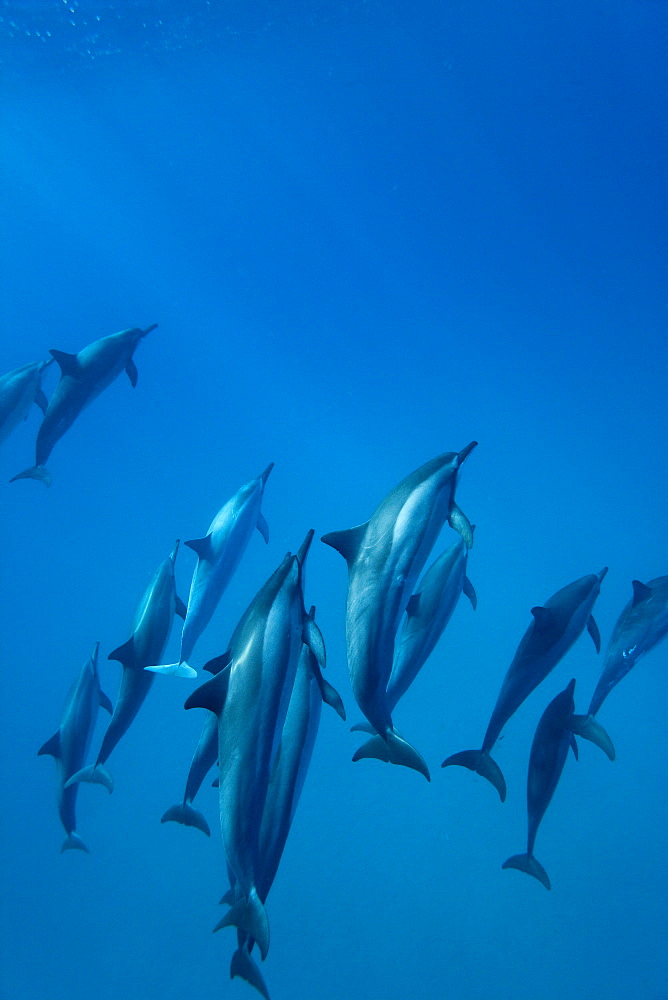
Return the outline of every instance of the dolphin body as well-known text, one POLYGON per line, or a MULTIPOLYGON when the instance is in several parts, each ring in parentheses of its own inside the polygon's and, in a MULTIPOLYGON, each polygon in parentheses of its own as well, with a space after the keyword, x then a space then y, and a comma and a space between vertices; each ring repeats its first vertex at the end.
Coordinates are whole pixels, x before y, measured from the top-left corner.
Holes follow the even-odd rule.
POLYGON ((574 696, 575 680, 571 680, 567 687, 550 702, 539 721, 530 752, 527 785, 528 840, 526 853, 510 857, 502 865, 503 869, 514 868, 533 876, 549 890, 552 886, 545 870, 533 855, 534 844, 538 828, 558 784, 570 746, 577 760, 578 749, 574 734, 580 735, 598 745, 610 758, 614 760, 614 749, 608 735, 598 723, 588 717, 574 714, 574 696))
POLYGON ((47 400, 41 385, 43 372, 54 360, 29 363, 10 372, 0 378, 0 444, 4 441, 15 428, 26 418, 33 403, 37 405, 45 415, 48 405, 47 400))
POLYGON ((288 554, 250 604, 233 633, 228 651, 218 660, 219 672, 194 692, 185 703, 186 709, 201 707, 215 713, 218 723, 218 749, 220 822, 228 865, 237 886, 237 900, 215 930, 234 925, 257 942, 262 958, 266 957, 269 944, 269 923, 257 888, 261 873, 260 848, 260 829, 270 778, 271 764, 286 717, 302 643, 308 643, 320 662, 324 662, 322 637, 315 623, 305 613, 302 590, 303 565, 313 534, 310 530, 297 556, 288 554))
POLYGON ((87 847, 77 832, 75 810, 78 785, 67 787, 68 778, 81 768, 88 752, 100 704, 111 713, 112 707, 109 698, 101 691, 97 666, 99 643, 96 643, 91 656, 84 664, 68 695, 58 731, 39 749, 38 755, 52 755, 56 761, 58 778, 58 808, 61 821, 67 835, 60 850, 76 849, 88 852, 87 847))
POLYGON ((129 329, 98 339, 75 354, 52 350, 51 354, 61 368, 61 378, 50 400, 37 436, 36 449, 36 464, 13 477, 12 481, 27 478, 40 480, 48 487, 51 483, 51 476, 45 465, 55 445, 74 422, 78 416, 122 371, 126 371, 133 387, 136 386, 138 374, 133 355, 141 339, 157 327, 156 323, 143 330, 138 328, 129 329))
POLYGON ((606 651, 604 666, 589 707, 589 714, 594 717, 610 692, 626 675, 638 660, 658 644, 668 633, 668 575, 654 579, 645 584, 636 580, 632 581, 633 599, 626 605, 616 623, 606 651))
POLYGON ((480 774, 492 783, 504 802, 506 794, 505 780, 498 765, 491 756, 491 751, 508 720, 531 693, 547 676, 572 646, 586 626, 594 642, 597 652, 600 651, 600 633, 591 613, 600 589, 601 583, 607 572, 607 566, 597 574, 586 575, 558 591, 542 606, 531 608, 533 620, 522 639, 505 677, 480 750, 463 751, 447 758, 441 766, 460 765, 480 774))
POLYGON ((392 667, 396 632, 418 577, 446 520, 460 533, 469 547, 472 543, 472 528, 455 502, 455 491, 462 463, 477 443, 473 442, 460 453, 445 453, 430 461, 408 476, 385 497, 368 522, 353 528, 324 535, 322 541, 339 551, 347 561, 349 574, 346 616, 346 635, 349 672, 356 701, 377 735, 361 747, 352 758, 374 757, 416 769, 429 779, 429 771, 423 758, 394 728, 387 693, 392 667))
POLYGON ((109 654, 109 659, 119 661, 122 665, 120 689, 113 714, 108 726, 95 764, 83 768, 68 778, 67 787, 81 781, 103 784, 111 792, 113 788, 113 778, 103 766, 135 718, 155 679, 155 675, 145 672, 146 665, 160 658, 170 633, 175 612, 185 616, 185 607, 175 593, 174 565, 179 545, 177 541, 168 557, 160 564, 144 594, 135 614, 132 634, 129 640, 109 654))
POLYGON ((220 599, 235 571, 249 542, 254 529, 258 529, 267 543, 269 538, 267 523, 261 510, 261 505, 265 484, 273 466, 272 462, 260 476, 243 485, 219 511, 211 523, 205 537, 184 542, 198 555, 198 562, 192 578, 187 611, 183 626, 180 655, 178 663, 146 666, 150 671, 184 677, 196 677, 197 673, 188 662, 197 641, 211 619, 220 599))

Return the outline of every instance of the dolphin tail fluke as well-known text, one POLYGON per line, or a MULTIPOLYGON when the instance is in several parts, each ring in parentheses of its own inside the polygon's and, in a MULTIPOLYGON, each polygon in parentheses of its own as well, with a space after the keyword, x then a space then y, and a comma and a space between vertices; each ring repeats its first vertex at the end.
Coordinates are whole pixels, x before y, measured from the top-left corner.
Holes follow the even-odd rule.
POLYGON ((246 946, 242 946, 235 951, 232 957, 230 968, 230 978, 239 977, 243 979, 257 990, 265 1000, 270 1000, 268 991, 264 979, 258 966, 252 958, 246 946))
POLYGON ((203 814, 186 802, 184 803, 171 806, 164 814, 161 819, 161 823, 172 821, 196 828, 202 831, 206 836, 210 836, 210 828, 203 814))
POLYGON ((614 761, 616 756, 614 746, 608 734, 592 715, 572 715, 569 727, 572 732, 593 743, 598 746, 604 751, 611 761, 614 761))
POLYGON ((176 663, 146 666, 144 669, 151 672, 166 675, 187 678, 192 678, 197 677, 197 673, 186 661, 176 662, 176 663))
POLYGON ((90 853, 89 849, 82 839, 75 831, 71 831, 65 839, 61 847, 61 854, 68 850, 79 850, 86 853, 90 853))
POLYGON ((469 750, 455 754, 444 760, 441 766, 459 765, 477 773, 486 778, 498 791, 501 801, 505 801, 506 795, 506 783, 500 768, 486 750, 469 750))
POLYGON ((549 890, 551 889, 551 884, 548 876, 544 868, 533 855, 525 853, 513 856, 507 859, 502 866, 503 869, 516 869, 526 873, 534 877, 549 890))
POLYGON ((360 721, 352 726, 350 730, 352 732, 360 732, 367 733, 372 735, 376 735, 376 731, 370 723, 366 721, 360 721))
POLYGON ((235 926, 257 942, 263 961, 266 957, 269 946, 269 925, 266 911, 254 887, 248 897, 243 896, 232 905, 226 914, 216 926, 214 932, 229 926, 235 926))
POLYGON ((96 783, 105 787, 112 794, 114 787, 114 782, 112 776, 102 764, 87 766, 74 773, 67 781, 63 787, 67 788, 80 782, 92 783, 96 783))
POLYGON ((40 481, 47 487, 51 485, 52 479, 51 474, 45 466, 41 465, 35 465, 21 472, 10 479, 10 483, 22 479, 34 479, 40 481))
POLYGON ((356 751, 352 759, 355 762, 362 759, 379 759, 386 763, 390 763, 390 757, 386 742, 380 736, 376 734, 356 751))
POLYGON ((368 758, 379 759, 383 761, 405 766, 419 771, 430 782, 430 776, 427 764, 415 748, 395 732, 390 731, 383 737, 375 735, 358 749, 353 757, 353 761, 368 758))

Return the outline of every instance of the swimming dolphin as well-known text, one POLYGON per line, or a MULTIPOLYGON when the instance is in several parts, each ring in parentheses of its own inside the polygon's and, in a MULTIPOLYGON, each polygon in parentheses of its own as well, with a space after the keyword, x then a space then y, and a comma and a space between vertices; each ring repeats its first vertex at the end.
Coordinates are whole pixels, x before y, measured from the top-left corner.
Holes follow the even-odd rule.
POLYGON ((67 835, 60 852, 70 849, 77 849, 89 852, 87 847, 77 832, 75 810, 78 785, 67 787, 68 778, 81 768, 88 751, 100 704, 111 713, 112 709, 111 702, 100 688, 97 664, 99 643, 96 643, 91 656, 84 664, 68 695, 58 731, 39 749, 38 755, 52 755, 56 761, 58 778, 58 808, 61 821, 67 835))
POLYGON ((268 526, 261 509, 264 487, 273 466, 272 462, 260 476, 243 485, 220 510, 212 522, 205 537, 184 542, 198 554, 198 562, 192 578, 187 612, 183 626, 180 657, 177 663, 146 666, 151 671, 185 677, 196 677, 197 673, 188 662, 197 641, 211 619, 221 597, 236 569, 255 529, 259 531, 268 543, 268 526))
POLYGON ((0 378, 0 444, 4 441, 9 435, 28 415, 30 408, 34 402, 45 414, 48 404, 41 386, 43 372, 54 360, 29 363, 10 372, 0 378))
POLYGON ((147 664, 160 658, 170 633, 175 612, 185 617, 185 607, 175 593, 174 565, 179 545, 177 540, 170 555, 160 564, 146 590, 136 611, 130 639, 108 655, 108 659, 119 661, 122 665, 120 689, 113 714, 108 726, 95 764, 85 767, 70 777, 66 787, 81 781, 100 783, 112 791, 113 781, 110 774, 103 766, 122 737, 126 733, 147 696, 156 676, 144 670, 147 664))
POLYGON ((27 478, 40 480, 48 487, 51 483, 51 476, 45 465, 55 445, 74 422, 78 415, 125 369, 133 388, 137 381, 137 369, 132 357, 140 340, 158 326, 154 324, 144 330, 137 328, 129 329, 98 339, 74 355, 51 349, 51 354, 61 368, 61 378, 50 400, 37 436, 36 451, 36 464, 13 477, 11 481, 27 478))
POLYGON ((545 870, 533 855, 534 846, 537 830, 554 793, 564 766, 570 745, 577 760, 578 750, 574 733, 597 744, 610 758, 614 760, 614 749, 608 735, 599 724, 586 716, 574 715, 574 695, 575 680, 571 680, 567 687, 550 702, 539 721, 532 744, 529 763, 527 785, 528 836, 527 852, 507 859, 502 865, 503 869, 514 868, 533 876, 549 890, 552 886, 545 870))
POLYGON ((668 633, 668 575, 650 580, 646 585, 637 580, 632 581, 633 598, 625 607, 616 623, 606 651, 604 666, 589 707, 589 714, 593 716, 598 712, 603 702, 610 692, 626 675, 638 660, 658 644, 668 633))
POLYGON ((429 780, 429 771, 423 758, 394 728, 386 691, 392 668, 396 632, 418 577, 446 520, 460 533, 468 545, 472 544, 472 528, 455 502, 455 492, 461 465, 476 444, 472 442, 461 453, 445 453, 430 461, 408 476, 385 497, 368 522, 353 528, 324 535, 322 541, 339 551, 347 561, 349 573, 346 618, 348 664, 354 695, 361 710, 377 734, 359 749, 353 758, 374 757, 416 769, 429 780))
POLYGON ((594 642, 597 652, 600 651, 600 635, 591 612, 600 590, 601 583, 607 572, 607 566, 598 573, 584 576, 558 591, 542 606, 531 608, 533 620, 522 639, 505 677, 480 750, 463 751, 447 758, 441 766, 460 765, 480 774, 492 783, 504 802, 506 794, 505 780, 498 765, 491 756, 491 751, 506 723, 524 701, 567 653, 586 626, 594 642))
POLYGON ((218 748, 220 820, 227 861, 238 887, 239 898, 214 930, 234 925, 256 941, 264 959, 269 946, 269 925, 257 885, 261 870, 259 841, 262 818, 270 777, 271 760, 276 750, 286 716, 302 643, 307 643, 321 662, 324 647, 320 633, 314 621, 305 614, 302 590, 302 568, 313 534, 310 530, 297 556, 288 554, 255 597, 237 625, 218 673, 193 693, 185 703, 186 709, 202 707, 214 713, 218 721, 218 748))

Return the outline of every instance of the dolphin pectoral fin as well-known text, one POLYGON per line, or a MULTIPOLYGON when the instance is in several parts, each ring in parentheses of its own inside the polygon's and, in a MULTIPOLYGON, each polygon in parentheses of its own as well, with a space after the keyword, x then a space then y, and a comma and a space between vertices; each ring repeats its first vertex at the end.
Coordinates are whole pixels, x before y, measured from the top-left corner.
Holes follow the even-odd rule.
POLYGON ((454 765, 462 766, 486 778, 498 791, 501 801, 504 802, 506 797, 506 784, 501 770, 488 752, 481 750, 468 750, 452 755, 442 762, 442 767, 454 765))
POLYGON ((215 788, 219 788, 220 786, 220 782, 219 777, 217 777, 211 782, 211 787, 215 788))
POLYGON ((81 373, 81 368, 77 354, 73 354, 53 349, 49 352, 60 367, 63 376, 69 376, 73 378, 79 377, 81 373))
POLYGON ((509 858, 502 864, 502 869, 516 869, 531 875, 544 885, 546 889, 551 890, 551 884, 548 876, 544 868, 533 855, 527 854, 520 854, 509 858))
POLYGON ((576 761, 579 760, 579 752, 577 743, 573 732, 571 732, 569 738, 569 744, 575 757, 576 761))
POLYGON ((332 707, 342 720, 346 722, 346 712, 341 697, 334 687, 330 684, 320 675, 318 683, 323 702, 332 707))
POLYGON ((321 537, 321 541, 337 550, 346 560, 349 565, 354 563, 365 535, 369 523, 368 521, 350 529, 346 529, 339 531, 331 532, 321 537))
POLYGON ((59 759, 61 755, 60 740, 60 732, 59 730, 47 741, 46 741, 38 751, 38 755, 50 755, 57 759, 59 759))
POLYGON ((453 501, 451 504, 448 519, 450 526, 461 535, 468 549, 472 548, 473 542, 473 529, 468 519, 459 506, 453 501))
POLYGON ((359 732, 368 733, 372 735, 377 735, 376 731, 370 723, 366 721, 362 721, 353 725, 350 730, 352 732, 359 732))
POLYGON ((35 404, 39 407, 41 411, 45 414, 48 407, 48 401, 46 396, 40 386, 36 391, 34 399, 35 404))
POLYGON ((248 951, 247 946, 244 945, 236 950, 233 954, 230 966, 230 979, 238 977, 243 979, 257 990, 265 1000, 270 1000, 268 989, 258 966, 252 958, 248 951))
POLYGON ((243 897, 235 902, 214 929, 215 932, 228 926, 234 926, 255 940, 259 948, 263 961, 266 957, 269 946, 269 924, 265 909, 257 894, 257 890, 253 888, 248 897, 243 897))
POLYGON ((594 643, 597 653, 600 653, 601 645, 600 633, 597 625, 592 615, 590 615, 587 622, 587 630, 594 643))
POLYGON ((615 751, 613 743, 607 733, 592 715, 572 715, 569 720, 568 727, 575 734, 597 745, 604 751, 611 761, 615 760, 615 751))
POLYGON ((194 809, 188 802, 171 806, 164 814, 161 819, 161 823, 172 821, 201 830, 206 836, 210 836, 210 829, 206 819, 200 811, 194 809))
POLYGON ((125 370, 132 386, 134 389, 136 387, 138 379, 138 371, 135 363, 133 359, 131 359, 126 366, 125 370))
POLYGON ((421 592, 419 592, 411 595, 406 606, 406 613, 408 617, 411 617, 417 615, 419 611, 421 592))
POLYGON ((232 657, 231 651, 227 650, 226 652, 210 660, 204 665, 203 669, 215 675, 219 673, 227 666, 231 663, 232 657))
POLYGON ((236 899, 236 894, 234 890, 230 887, 223 895, 219 901, 219 905, 226 905, 231 906, 235 903, 236 899))
POLYGON ((193 550, 197 554, 199 558, 204 560, 213 561, 213 553, 211 541, 211 536, 210 534, 201 538, 189 540, 184 542, 185 545, 193 550))
POLYGON ((260 510, 258 515, 257 524, 257 528, 260 533, 267 544, 269 543, 269 527, 265 517, 260 510))
POLYGON ((89 849, 82 839, 75 831, 71 831, 64 841, 61 847, 61 854, 68 850, 79 850, 86 853, 90 853, 89 849))
POLYGON ((76 784, 81 782, 101 784, 111 794, 114 788, 114 782, 112 776, 102 764, 87 766, 74 773, 64 784, 64 789, 76 784))
POLYGON ((165 675, 176 676, 190 679, 197 676, 197 672, 185 661, 181 661, 176 663, 146 666, 144 669, 151 672, 165 675))
POLYGON ((99 702, 100 706, 104 709, 111 715, 113 715, 113 706, 111 701, 109 697, 100 689, 99 702))
POLYGON ((108 659, 118 661, 124 666, 129 667, 133 665, 135 651, 133 638, 131 635, 130 639, 115 649, 108 655, 108 659))
POLYGON ((208 709, 216 715, 220 715, 226 699, 230 674, 230 669, 226 668, 207 681, 191 694, 183 706, 187 709, 199 707, 208 709))
POLYGON ((462 591, 469 600, 474 611, 477 607, 477 596, 474 588, 471 582, 467 576, 465 576, 463 584, 462 591))
POLYGON ((180 597, 177 595, 175 595, 175 612, 181 619, 185 621, 187 614, 187 607, 180 597))
POLYGON ((322 634, 312 615, 307 615, 303 622, 302 633, 302 642, 307 645, 313 654, 320 669, 324 669, 326 665, 326 654, 324 642, 322 634))
POLYGON ((634 607, 638 604, 651 598, 652 594, 651 588, 637 580, 632 580, 632 586, 633 590, 632 607, 634 607))
POLYGON ((386 763, 390 763, 390 758, 388 748, 386 742, 377 734, 356 750, 352 758, 353 762, 363 759, 378 759, 386 763))
POLYGON ((12 482, 23 479, 34 479, 39 481, 48 487, 51 485, 52 479, 51 474, 44 465, 35 465, 21 472, 10 479, 9 482, 12 482))

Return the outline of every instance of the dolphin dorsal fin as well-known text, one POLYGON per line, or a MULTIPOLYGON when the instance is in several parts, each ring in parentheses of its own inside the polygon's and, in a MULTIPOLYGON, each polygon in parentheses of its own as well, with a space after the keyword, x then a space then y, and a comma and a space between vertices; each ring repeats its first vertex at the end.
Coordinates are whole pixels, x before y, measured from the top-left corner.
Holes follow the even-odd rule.
POLYGON ((81 371, 81 367, 77 355, 53 349, 49 352, 60 367, 62 375, 66 375, 75 378, 79 377, 81 371))
POLYGON ((406 608, 406 613, 409 617, 417 615, 419 612, 421 591, 410 596, 406 608))
POLYGON ((60 742, 60 731, 58 730, 38 751, 38 755, 50 755, 57 759, 59 759, 61 755, 60 742))
POLYGON ((121 663, 123 666, 128 667, 132 665, 134 657, 134 646, 133 637, 131 636, 126 642, 111 652, 108 656, 108 660, 115 660, 121 663))
POLYGON ((587 622, 587 629, 594 643, 597 653, 600 653, 601 643, 600 632, 594 618, 590 615, 587 622))
POLYGON ((364 523, 349 529, 331 532, 321 537, 321 541, 337 550, 346 560, 349 566, 354 563, 364 538, 369 522, 364 523))
POLYGON ((652 590, 648 586, 637 580, 632 580, 633 594, 632 606, 634 607, 641 602, 649 599, 652 595, 652 590))
POLYGON ((232 662, 232 654, 230 650, 227 650, 226 652, 210 660, 204 665, 203 669, 215 675, 219 673, 232 662))
POLYGON ((192 693, 186 701, 184 707, 190 709, 198 707, 207 709, 219 717, 225 704, 229 681, 230 671, 229 666, 217 674, 192 693))
POLYGON ((531 613, 534 617, 535 627, 541 631, 548 631, 553 627, 554 621, 554 616, 550 609, 543 606, 536 606, 531 609, 531 613))
POLYGON ((181 618, 185 621, 187 614, 187 606, 179 596, 175 594, 175 613, 181 618))
POLYGON ((201 538, 189 540, 184 542, 185 545, 193 550, 198 556, 201 559, 212 561, 213 556, 211 540, 211 533, 201 538))
POLYGON ((109 697, 100 689, 99 696, 99 702, 100 706, 106 710, 110 715, 113 715, 113 706, 111 701, 109 697))
POLYGON ((465 575, 462 590, 465 595, 469 600, 474 611, 477 607, 477 596, 474 588, 469 578, 465 575))

